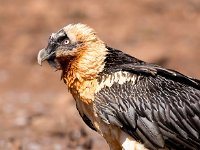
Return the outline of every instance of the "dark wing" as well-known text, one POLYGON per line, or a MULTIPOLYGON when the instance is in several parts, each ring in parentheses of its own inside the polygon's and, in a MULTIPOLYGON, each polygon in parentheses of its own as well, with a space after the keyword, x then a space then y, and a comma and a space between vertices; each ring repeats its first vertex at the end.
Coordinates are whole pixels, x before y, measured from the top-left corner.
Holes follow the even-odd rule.
POLYGON ((145 144, 148 148, 157 149, 166 146, 170 148, 190 150, 197 150, 200 146, 200 141, 199 137, 200 131, 200 83, 199 81, 185 76, 175 71, 169 70, 153 65, 135 65, 127 64, 114 69, 117 71, 127 71, 138 75, 136 83, 129 81, 122 84, 115 83, 110 87, 103 87, 95 96, 95 106, 97 114, 108 124, 113 124, 119 127, 137 140, 145 144))
POLYGON ((84 114, 85 115, 81 116, 86 125, 88 125, 92 130, 96 131, 96 129, 92 123, 92 121, 84 114))
POLYGON ((81 111, 79 110, 82 110, 78 107, 80 106, 76 104, 76 107, 79 113, 79 114, 84 122, 86 122, 84 123, 88 126, 93 130, 96 131, 96 129, 93 124, 91 120, 86 116, 88 115, 86 115, 81 111))

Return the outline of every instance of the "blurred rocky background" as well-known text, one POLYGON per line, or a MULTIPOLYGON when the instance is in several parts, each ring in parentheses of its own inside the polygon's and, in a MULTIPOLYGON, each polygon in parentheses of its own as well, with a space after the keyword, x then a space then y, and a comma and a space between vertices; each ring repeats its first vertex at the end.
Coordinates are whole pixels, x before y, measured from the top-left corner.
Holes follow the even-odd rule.
POLYGON ((46 46, 50 34, 58 30, 68 24, 81 22, 87 24, 95 29, 102 40, 104 40, 108 45, 122 50, 136 57, 146 61, 156 63, 163 66, 177 70, 185 74, 200 79, 200 0, 170 0, 166 1, 160 0, 101 0, 97 1, 91 0, 60 0, 56 1, 44 0, 0 0, 0 150, 94 150, 109 149, 105 141, 96 133, 91 130, 84 124, 77 111, 73 99, 68 92, 64 84, 60 79, 60 72, 56 72, 46 64, 42 67, 37 64, 36 58, 38 51, 46 46))

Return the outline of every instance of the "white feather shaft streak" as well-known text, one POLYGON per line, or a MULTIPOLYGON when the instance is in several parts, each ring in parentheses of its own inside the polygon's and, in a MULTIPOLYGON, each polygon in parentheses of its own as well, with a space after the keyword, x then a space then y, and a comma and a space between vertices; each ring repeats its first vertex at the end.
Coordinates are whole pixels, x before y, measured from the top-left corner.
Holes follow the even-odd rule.
POLYGON ((114 83, 125 84, 123 83, 131 81, 134 85, 136 80, 136 75, 128 72, 119 71, 114 73, 113 73, 109 75, 105 75, 103 76, 99 85, 97 89, 96 88, 96 93, 100 91, 103 88, 107 86, 107 87, 111 87, 114 83))

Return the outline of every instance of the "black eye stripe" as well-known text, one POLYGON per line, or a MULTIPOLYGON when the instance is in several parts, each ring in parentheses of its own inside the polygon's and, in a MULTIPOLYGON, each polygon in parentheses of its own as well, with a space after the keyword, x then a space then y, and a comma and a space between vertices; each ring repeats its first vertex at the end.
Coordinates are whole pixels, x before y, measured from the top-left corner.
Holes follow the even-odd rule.
POLYGON ((64 30, 61 30, 56 33, 52 33, 52 34, 49 39, 50 42, 54 43, 58 43, 58 44, 62 42, 63 40, 68 39, 69 39, 69 38, 65 32, 64 30))
POLYGON ((69 39, 67 35, 64 36, 58 37, 57 42, 60 43, 66 39, 70 40, 69 39))

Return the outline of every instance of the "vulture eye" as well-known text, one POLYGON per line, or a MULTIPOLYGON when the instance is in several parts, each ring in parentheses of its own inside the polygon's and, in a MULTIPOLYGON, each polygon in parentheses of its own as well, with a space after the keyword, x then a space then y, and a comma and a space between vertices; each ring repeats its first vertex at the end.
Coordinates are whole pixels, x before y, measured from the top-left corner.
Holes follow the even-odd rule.
POLYGON ((71 42, 67 39, 66 39, 62 42, 63 45, 67 45, 71 42))

